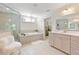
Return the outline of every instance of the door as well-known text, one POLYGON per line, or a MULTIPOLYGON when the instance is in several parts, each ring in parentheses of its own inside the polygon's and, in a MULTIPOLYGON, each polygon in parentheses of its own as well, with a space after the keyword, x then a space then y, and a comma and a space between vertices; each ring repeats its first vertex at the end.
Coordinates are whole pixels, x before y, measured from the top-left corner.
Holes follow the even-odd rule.
POLYGON ((59 35, 61 34, 54 34, 54 47, 59 48, 57 49, 61 49, 61 42, 62 44, 61 39, 59 35))
POLYGON ((54 34, 54 42, 53 42, 55 47, 65 52, 70 54, 70 36, 68 36, 61 34, 54 34))
POLYGON ((70 54, 70 36, 62 35, 60 36, 62 36, 61 39, 62 43, 61 46, 62 44, 61 50, 65 52, 70 54))
POLYGON ((71 36, 71 54, 79 55, 79 37, 77 36, 71 36))
POLYGON ((45 36, 49 36, 49 31, 51 31, 51 21, 49 20, 51 20, 49 16, 48 18, 44 19, 44 24, 45 32, 45 36))

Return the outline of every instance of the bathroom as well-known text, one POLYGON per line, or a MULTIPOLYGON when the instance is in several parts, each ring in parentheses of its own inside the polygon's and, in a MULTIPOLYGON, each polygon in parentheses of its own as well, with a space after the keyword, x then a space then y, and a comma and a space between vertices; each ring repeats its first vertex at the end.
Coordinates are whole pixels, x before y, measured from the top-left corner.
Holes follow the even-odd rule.
POLYGON ((52 3, 28 3, 30 4, 24 3, 0 3, 0 21, 1 19, 0 26, 0 34, 1 32, 0 37, 1 37, 0 42, 0 54, 12 55, 15 54, 13 55, 17 54, 20 55, 24 54, 26 55, 31 54, 40 55, 44 54, 49 55, 47 54, 52 55, 50 54, 55 55, 68 55, 79 54, 78 49, 79 51, 79 40, 78 42, 79 34, 79 8, 78 10, 79 4, 71 3, 73 4, 59 3, 54 4, 52 3), (3 49, 4 46, 4 51, 3 49), (3 42, 5 43, 2 43, 3 42), (45 49, 47 50, 44 50, 45 49))

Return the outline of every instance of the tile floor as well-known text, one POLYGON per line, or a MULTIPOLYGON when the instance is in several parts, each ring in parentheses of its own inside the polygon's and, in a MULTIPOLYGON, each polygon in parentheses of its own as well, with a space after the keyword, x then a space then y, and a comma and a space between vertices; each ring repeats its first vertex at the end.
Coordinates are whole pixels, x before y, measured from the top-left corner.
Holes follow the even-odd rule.
POLYGON ((21 55, 65 55, 65 54, 61 52, 58 50, 57 50, 54 48, 50 46, 49 47, 48 40, 43 40, 45 41, 39 40, 39 41, 33 42, 29 44, 23 46, 21 50, 21 55))

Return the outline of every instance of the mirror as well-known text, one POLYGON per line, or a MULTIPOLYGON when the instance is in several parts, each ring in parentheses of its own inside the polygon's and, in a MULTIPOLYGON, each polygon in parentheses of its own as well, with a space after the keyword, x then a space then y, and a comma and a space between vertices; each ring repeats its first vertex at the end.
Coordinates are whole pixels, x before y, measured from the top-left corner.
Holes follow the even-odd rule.
POLYGON ((57 19, 56 22, 56 29, 58 30, 62 30, 68 28, 68 20, 66 19, 57 19))
POLYGON ((72 14, 74 15, 70 15, 64 16, 60 18, 56 19, 56 29, 58 30, 62 30, 66 29, 69 30, 79 30, 79 14, 72 14))

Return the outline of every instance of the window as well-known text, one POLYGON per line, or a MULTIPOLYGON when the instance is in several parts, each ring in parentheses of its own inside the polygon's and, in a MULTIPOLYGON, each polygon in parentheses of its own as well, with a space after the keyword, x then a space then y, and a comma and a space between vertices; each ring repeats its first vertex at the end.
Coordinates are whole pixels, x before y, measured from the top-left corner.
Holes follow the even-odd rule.
POLYGON ((35 22, 36 18, 31 18, 31 21, 34 22, 35 22))
POLYGON ((29 17, 24 17, 24 22, 31 22, 31 18, 29 17))
POLYGON ((23 17, 23 22, 35 22, 35 18, 31 17, 25 17, 27 16, 23 17))

